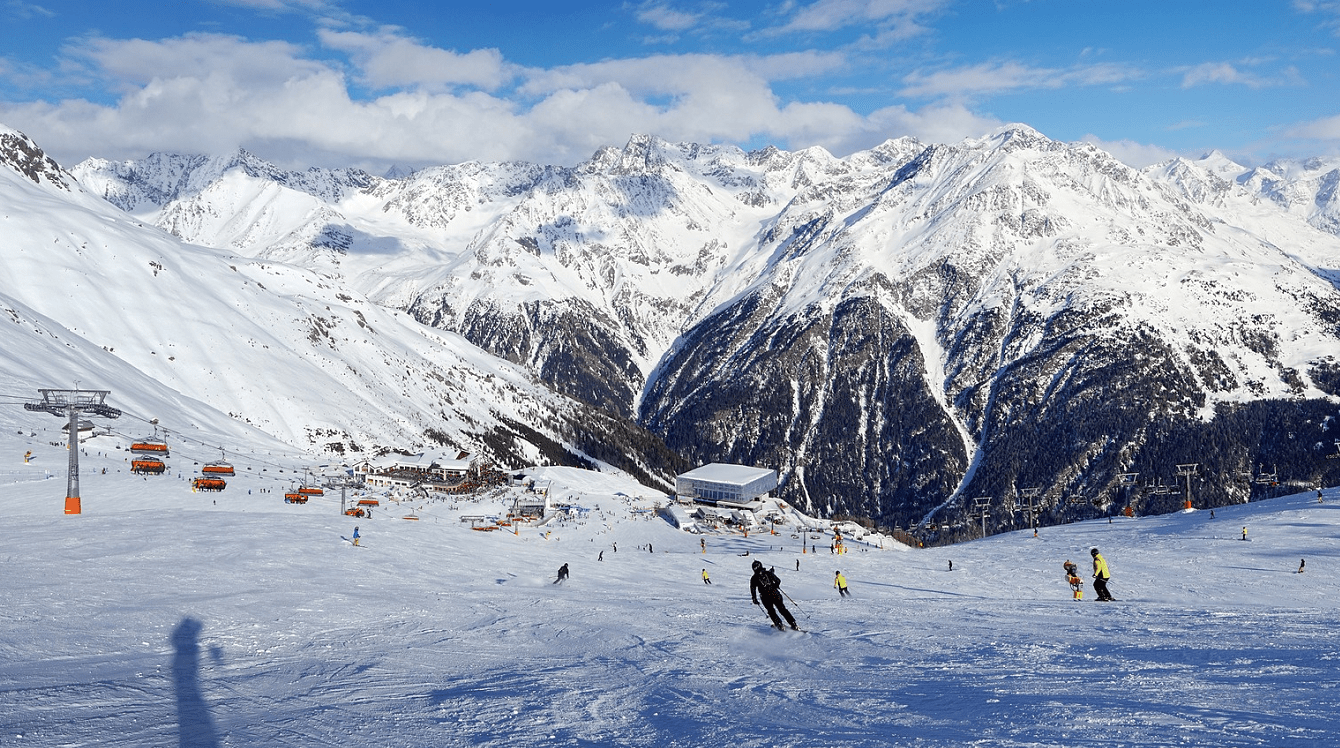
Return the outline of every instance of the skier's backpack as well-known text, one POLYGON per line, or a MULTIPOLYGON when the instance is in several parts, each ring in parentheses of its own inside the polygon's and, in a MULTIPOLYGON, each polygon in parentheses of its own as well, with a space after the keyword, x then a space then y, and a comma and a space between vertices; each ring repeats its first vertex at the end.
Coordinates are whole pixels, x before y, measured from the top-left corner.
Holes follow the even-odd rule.
POLYGON ((759 569, 759 587, 762 592, 775 592, 779 590, 780 585, 780 581, 776 574, 771 570, 759 569))

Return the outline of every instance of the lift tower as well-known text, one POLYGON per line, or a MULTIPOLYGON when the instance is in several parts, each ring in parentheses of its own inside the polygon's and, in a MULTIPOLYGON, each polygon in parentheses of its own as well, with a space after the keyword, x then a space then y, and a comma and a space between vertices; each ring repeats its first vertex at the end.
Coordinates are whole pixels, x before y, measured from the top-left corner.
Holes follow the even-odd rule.
POLYGON ((25 410, 47 412, 57 416, 68 416, 69 421, 68 432, 68 464, 67 495, 65 501, 65 514, 81 514, 78 457, 79 450, 78 435, 78 419, 80 412, 110 418, 118 418, 122 412, 105 404, 105 399, 111 392, 103 390, 87 390, 39 389, 43 401, 24 403, 25 410))
POLYGON ((1186 479, 1186 490, 1184 502, 1184 508, 1188 510, 1193 509, 1193 504, 1191 492, 1191 479, 1196 473, 1199 463, 1177 464, 1178 475, 1186 479))

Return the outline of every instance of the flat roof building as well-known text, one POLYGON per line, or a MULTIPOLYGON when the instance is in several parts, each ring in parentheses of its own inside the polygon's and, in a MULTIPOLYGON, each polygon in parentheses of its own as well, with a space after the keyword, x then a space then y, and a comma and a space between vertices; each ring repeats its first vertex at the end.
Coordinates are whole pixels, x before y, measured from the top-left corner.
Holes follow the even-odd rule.
POLYGON ((714 505, 720 503, 745 505, 776 488, 778 484, 778 476, 776 470, 723 463, 710 463, 676 477, 676 495, 690 498, 697 502, 714 505))

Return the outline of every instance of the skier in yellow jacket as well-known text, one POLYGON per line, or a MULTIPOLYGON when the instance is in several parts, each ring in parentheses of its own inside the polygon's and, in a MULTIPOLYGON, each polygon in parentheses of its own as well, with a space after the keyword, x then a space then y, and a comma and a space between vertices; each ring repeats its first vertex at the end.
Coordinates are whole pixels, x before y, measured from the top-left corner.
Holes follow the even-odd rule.
POLYGON ((839 569, 836 573, 834 586, 839 590, 840 597, 850 595, 845 577, 843 576, 839 569))
POLYGON ((1094 576, 1093 585, 1098 601, 1110 601, 1114 600, 1107 588, 1107 582, 1110 578, 1110 571, 1107 563, 1096 547, 1091 549, 1091 554, 1093 558, 1093 570, 1094 576))

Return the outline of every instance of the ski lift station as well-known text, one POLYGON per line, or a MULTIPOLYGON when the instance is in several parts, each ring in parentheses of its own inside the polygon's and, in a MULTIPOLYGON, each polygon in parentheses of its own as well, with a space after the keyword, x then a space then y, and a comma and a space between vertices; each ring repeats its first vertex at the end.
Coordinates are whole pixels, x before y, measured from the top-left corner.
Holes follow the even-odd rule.
POLYGON ((710 463, 676 477, 676 494, 680 499, 708 505, 735 508, 752 508, 760 498, 778 486, 778 475, 776 470, 723 463, 710 463))

